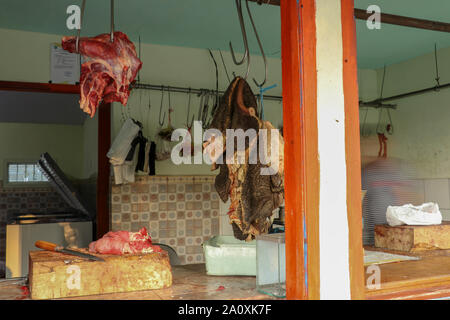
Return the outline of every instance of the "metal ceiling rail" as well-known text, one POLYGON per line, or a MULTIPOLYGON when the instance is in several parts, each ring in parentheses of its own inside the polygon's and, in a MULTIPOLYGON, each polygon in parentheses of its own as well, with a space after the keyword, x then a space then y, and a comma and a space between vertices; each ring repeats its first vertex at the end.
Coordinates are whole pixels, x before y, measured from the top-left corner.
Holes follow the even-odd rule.
MULTIPOLYGON (((396 25, 407 27, 423 29, 442 32, 450 32, 450 23, 421 19, 403 16, 396 15, 385 13, 380 13, 381 23, 391 24, 396 25)), ((354 13, 356 19, 366 20, 373 14, 366 11, 366 10, 355 8, 354 13)), ((280 1, 287 1, 285 0, 248 0, 260 4, 268 4, 278 6, 280 5, 280 1)))
MULTIPOLYGON (((151 84, 139 83, 135 82, 130 85, 130 88, 137 89, 142 89, 159 91, 166 90, 173 92, 184 93, 188 93, 200 95, 206 92, 214 93, 218 92, 216 90, 208 89, 197 89, 185 87, 169 86, 157 85, 151 84)), ((282 101, 282 96, 267 95, 263 95, 265 100, 269 100, 282 101)), ((218 91, 219 94, 222 95, 226 92, 223 91, 218 91)), ((255 94, 255 97, 259 98, 259 94, 255 94)))
POLYGON ((432 87, 431 87, 410 92, 388 97, 367 102, 362 102, 363 105, 367 105, 368 106, 372 105, 376 105, 386 101, 390 101, 397 100, 408 97, 422 94, 434 91, 436 92, 442 89, 450 88, 450 83, 449 83, 441 85, 432 87))

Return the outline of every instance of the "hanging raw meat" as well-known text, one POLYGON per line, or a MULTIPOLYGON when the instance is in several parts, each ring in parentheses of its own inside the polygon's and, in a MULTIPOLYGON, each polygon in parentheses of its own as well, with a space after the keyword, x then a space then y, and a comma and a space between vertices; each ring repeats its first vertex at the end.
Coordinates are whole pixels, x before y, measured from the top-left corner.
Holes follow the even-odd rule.
MULTIPOLYGON (((82 37, 79 40, 79 53, 83 55, 87 60, 81 67, 80 86, 80 108, 93 117, 99 104, 102 100, 107 103, 112 102, 120 102, 124 105, 126 105, 130 92, 129 85, 135 78, 142 65, 136 54, 135 46, 124 33, 118 31, 114 33, 114 41, 110 42, 110 34, 102 34, 92 38, 82 37)), ((76 37, 72 36, 62 37, 62 48, 72 53, 76 51, 76 37)))
POLYGON ((113 232, 111 231, 106 234, 100 239, 89 244, 89 251, 93 253, 110 254, 118 255, 127 254, 147 253, 156 252, 160 252, 162 251, 160 247, 152 244, 151 238, 144 226, 140 231, 136 232, 120 231, 113 232))
MULTIPOLYGON (((231 203, 228 213, 229 218, 233 228, 234 235, 237 239, 249 241, 254 239, 256 235, 267 233, 273 221, 273 212, 282 204, 284 197, 284 144, 281 134, 275 143, 271 146, 271 129, 276 129, 267 121, 263 121, 258 117, 256 99, 245 79, 238 77, 233 80, 222 98, 221 102, 214 115, 210 128, 218 129, 222 134, 222 140, 225 145, 227 129, 241 129, 245 131, 251 129, 256 130, 256 138, 250 141, 246 138, 245 149, 245 162, 241 164, 237 163, 238 152, 236 143, 233 151, 234 163, 225 162, 226 146, 223 150, 223 164, 213 163, 212 168, 220 170, 215 180, 215 187, 221 199, 225 203, 229 198, 231 203), (256 146, 260 149, 264 144, 267 148, 269 161, 263 161, 259 156, 256 164, 248 162, 250 150, 256 146), (278 170, 270 175, 261 175, 261 169, 270 167, 276 161, 278 170), (266 129, 268 133, 267 140, 260 139, 258 134, 260 129, 266 129), (278 155, 272 151, 271 147, 278 148, 278 155)), ((220 139, 213 138, 206 142, 204 146, 210 146, 210 150, 214 150, 211 146, 220 139)))

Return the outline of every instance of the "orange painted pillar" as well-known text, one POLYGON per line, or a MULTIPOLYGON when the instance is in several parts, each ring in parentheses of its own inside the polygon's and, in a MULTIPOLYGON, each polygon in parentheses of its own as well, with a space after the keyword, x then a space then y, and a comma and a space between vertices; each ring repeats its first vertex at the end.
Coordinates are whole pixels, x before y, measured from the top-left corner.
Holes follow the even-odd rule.
POLYGON ((347 181, 347 210, 349 234, 349 254, 351 297, 353 299, 365 299, 364 268, 364 255, 362 241, 362 225, 361 176, 360 137, 358 81, 357 80, 357 60, 356 37, 356 28, 354 14, 354 0, 341 0, 341 12, 343 47, 343 81, 345 112, 346 159, 347 181))
POLYGON ((285 145, 286 286, 288 299, 364 299, 361 199, 358 98, 355 25, 353 13, 353 0, 282 0, 280 4, 282 52, 283 124, 285 145))
POLYGON ((285 196, 286 244, 286 290, 288 299, 318 298, 319 273, 317 269, 318 265, 318 223, 314 213, 318 207, 318 179, 317 156, 315 161, 313 154, 317 155, 317 143, 308 143, 308 138, 317 135, 315 109, 316 97, 315 56, 315 24, 314 13, 315 7, 314 0, 294 1, 285 0, 280 3, 281 24, 282 56, 283 112, 283 130, 285 142, 285 196), (304 240, 305 226, 308 240, 308 249, 314 248, 305 261, 304 240))

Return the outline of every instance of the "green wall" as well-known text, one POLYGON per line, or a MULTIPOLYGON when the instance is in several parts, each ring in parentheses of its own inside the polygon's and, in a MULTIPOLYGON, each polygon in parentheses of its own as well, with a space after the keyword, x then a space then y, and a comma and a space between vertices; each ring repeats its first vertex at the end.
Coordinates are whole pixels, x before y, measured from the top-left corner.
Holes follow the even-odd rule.
MULTIPOLYGON (((404 159, 414 166, 418 178, 450 178, 450 89, 444 89, 438 92, 433 92, 388 102, 397 104, 397 109, 391 112, 394 129, 394 135, 388 135, 388 156, 404 159)), ((383 97, 387 97, 413 91, 436 86, 435 62, 433 53, 386 67, 386 71, 383 97)), ((366 117, 366 127, 372 130, 370 137, 361 137, 361 146, 363 158, 372 158, 376 156, 378 151, 378 139, 375 133, 375 128, 378 121, 379 111, 374 109, 369 109, 366 116, 366 108, 360 110, 360 119, 361 125, 366 117)), ((446 72, 450 69, 450 49, 442 49, 437 51, 440 74, 440 84, 450 83, 450 73, 446 72)), ((379 97, 383 73, 383 69, 378 69, 370 73, 366 84, 371 83, 371 88, 367 88, 368 96, 373 99, 379 97)), ((382 119, 386 119, 386 111, 382 119)))
POLYGON ((10 123, 0 123, 0 161, 2 168, 0 171, 0 180, 6 180, 5 173, 6 161, 11 160, 38 160, 40 155, 44 152, 48 152, 55 160, 64 172, 68 175, 75 177, 80 177, 83 166, 82 140, 83 126, 46 124, 10 123))

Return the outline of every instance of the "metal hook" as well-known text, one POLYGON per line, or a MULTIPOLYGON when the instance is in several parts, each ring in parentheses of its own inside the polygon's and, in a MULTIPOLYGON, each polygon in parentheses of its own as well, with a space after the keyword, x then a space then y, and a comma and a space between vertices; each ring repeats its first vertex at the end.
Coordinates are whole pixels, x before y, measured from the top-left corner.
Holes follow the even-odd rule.
POLYGON ((197 120, 200 121, 202 120, 202 116, 203 104, 205 92, 202 88, 200 94, 199 92, 200 101, 198 113, 198 117, 197 120))
POLYGON ((151 107, 151 99, 150 90, 148 93, 148 99, 149 97, 148 103, 148 107, 146 121, 146 128, 148 131, 148 136, 150 133, 150 127, 149 122, 150 124, 151 107))
POLYGON ((250 9, 249 10, 248 0, 246 0, 246 4, 247 10, 253 29, 259 46, 264 62, 265 70, 264 76, 264 80, 260 85, 253 77, 253 80, 256 85, 256 86, 261 87, 266 83, 267 77, 267 71, 268 67, 267 66, 267 62, 265 54, 255 25, 254 23, 250 9))
POLYGON ((369 135, 366 131, 365 129, 367 116, 369 107, 366 107, 366 110, 363 122, 362 124, 361 133, 360 133, 362 137, 368 137, 369 135))
POLYGON ((382 82, 381 84, 380 99, 379 97, 380 103, 380 105, 381 107, 383 94, 385 79, 386 69, 386 65, 384 65, 383 74, 382 82))
MULTIPOLYGON (((138 57, 140 61, 141 58, 141 39, 140 34, 138 38, 138 43, 139 47, 138 48, 138 57)), ((137 76, 137 82, 140 83, 140 71, 139 69, 137 76)))
POLYGON ((110 41, 113 42, 114 40, 114 0, 112 0, 110 1, 111 7, 111 26, 110 41))
POLYGON ((211 94, 209 90, 207 90, 205 96, 205 100, 202 113, 202 127, 203 129, 207 129, 209 126, 209 122, 207 122, 208 117, 209 103, 209 99, 211 94))
POLYGON ((186 125, 189 131, 192 127, 195 116, 193 113, 192 118, 190 122, 189 121, 190 110, 191 94, 191 88, 189 88, 188 97, 188 103, 187 112, 186 125))
POLYGON ((224 67, 225 72, 229 83, 230 82, 231 82, 230 78, 228 74, 227 68, 225 63, 224 60, 221 50, 219 48, 218 52, 219 51, 221 57, 222 63, 224 67))
POLYGON ((161 90, 162 92, 160 108, 159 115, 159 120, 158 118, 160 126, 163 126, 165 119, 166 114, 165 110, 164 113, 163 118, 161 123, 161 113, 163 105, 164 91, 164 86, 161 86, 161 90))
POLYGON ((234 52, 231 41, 229 43, 230 50, 233 61, 236 65, 241 65, 247 58, 247 72, 244 78, 245 80, 247 77, 249 72, 250 62, 250 57, 247 38, 244 21, 243 19, 242 10, 241 0, 235 0, 236 5, 238 14, 239 21, 245 49, 245 52, 243 57, 241 61, 237 61, 234 52))
POLYGON ((83 19, 85 6, 86 0, 83 0, 82 3, 80 18, 80 24, 79 28, 77 32, 76 41, 76 53, 79 53, 79 42, 81 30, 82 22, 83 19))
POLYGON ((389 108, 387 108, 383 107, 382 100, 384 87, 386 70, 386 66, 385 64, 383 72, 383 76, 381 85, 381 89, 379 101, 380 112, 379 113, 379 117, 376 129, 377 133, 382 133, 386 132, 391 135, 393 134, 394 130, 394 126, 393 126, 389 108), (388 116, 389 123, 381 130, 380 131, 382 113, 385 108, 388 116))
POLYGON ((171 113, 173 110, 171 106, 171 89, 169 85, 168 88, 168 103, 169 101, 168 110, 168 126, 171 127, 171 113))
POLYGON ((435 77, 436 82, 436 86, 435 91, 439 91, 440 84, 439 79, 440 81, 438 65, 437 50, 437 45, 435 42, 435 51, 434 49, 435 57, 435 61, 436 75, 436 79, 435 77))
POLYGON ((209 49, 207 50, 209 51, 211 58, 212 58, 215 65, 216 75, 216 91, 215 95, 216 97, 215 102, 212 109, 211 108, 212 113, 214 112, 218 104, 219 98, 219 81, 218 68, 217 63, 211 50, 209 49))

